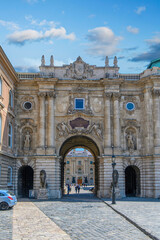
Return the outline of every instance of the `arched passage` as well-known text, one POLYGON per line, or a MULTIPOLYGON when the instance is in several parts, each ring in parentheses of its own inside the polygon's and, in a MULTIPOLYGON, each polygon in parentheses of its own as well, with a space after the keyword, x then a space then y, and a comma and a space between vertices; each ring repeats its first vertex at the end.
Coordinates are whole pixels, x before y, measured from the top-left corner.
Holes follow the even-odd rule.
POLYGON ((128 166, 125 170, 125 193, 127 197, 139 196, 140 194, 140 171, 138 167, 134 166, 128 166))
POLYGON ((33 188, 33 169, 29 166, 24 166, 20 167, 20 168, 18 172, 18 196, 21 197, 29 197, 29 190, 32 190, 33 188))
POLYGON ((91 138, 84 136, 78 136, 80 135, 72 137, 71 137, 65 141, 62 145, 60 149, 59 155, 61 156, 61 185, 62 193, 64 193, 64 159, 67 153, 72 149, 78 147, 84 147, 84 148, 89 150, 92 154, 95 160, 95 192, 96 194, 99 188, 99 174, 98 168, 99 170, 99 164, 98 157, 100 154, 99 149, 97 145, 91 138))

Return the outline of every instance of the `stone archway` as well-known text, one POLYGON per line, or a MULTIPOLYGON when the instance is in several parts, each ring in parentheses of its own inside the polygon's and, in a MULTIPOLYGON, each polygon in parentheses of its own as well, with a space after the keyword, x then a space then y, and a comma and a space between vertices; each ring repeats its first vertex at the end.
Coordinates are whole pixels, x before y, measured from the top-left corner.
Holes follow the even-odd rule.
POLYGON ((32 168, 33 167, 27 166, 23 166, 19 168, 18 175, 18 196, 21 197, 29 197, 29 190, 32 190, 33 188, 33 176, 34 172, 32 168))
POLYGON ((96 143, 90 138, 85 136, 78 135, 69 138, 63 143, 60 149, 59 154, 61 157, 61 185, 62 195, 64 192, 64 159, 67 153, 72 149, 78 147, 83 147, 91 152, 95 160, 95 191, 96 195, 99 188, 99 164, 98 157, 100 154, 99 149, 96 143))
POLYGON ((125 193, 127 197, 135 197, 140 196, 140 171, 138 167, 131 165, 132 166, 128 166, 125 170, 125 193))

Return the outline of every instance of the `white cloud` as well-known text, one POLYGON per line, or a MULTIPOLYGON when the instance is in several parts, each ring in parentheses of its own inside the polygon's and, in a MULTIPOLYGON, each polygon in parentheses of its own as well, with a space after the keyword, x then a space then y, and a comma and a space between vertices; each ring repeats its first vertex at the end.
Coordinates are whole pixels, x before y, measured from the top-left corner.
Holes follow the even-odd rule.
POLYGON ((145 6, 139 6, 141 7, 136 7, 138 8, 134 11, 139 15, 144 11, 147 9, 146 8, 145 6))
POLYGON ((29 16, 25 16, 25 19, 30 22, 31 26, 32 25, 41 27, 46 26, 54 27, 58 24, 56 22, 52 21, 48 21, 45 19, 43 19, 43 20, 39 22, 30 15, 29 16))
POLYGON ((87 51, 90 55, 99 56, 108 56, 112 55, 118 51, 117 46, 120 40, 122 40, 122 37, 117 37, 110 28, 106 27, 99 27, 89 30, 88 31, 87 39, 89 40, 88 48, 87 51))
POLYGON ((97 16, 95 14, 91 14, 90 16, 89 14, 89 18, 95 18, 97 16))
POLYGON ((137 28, 135 28, 131 26, 127 26, 127 31, 133 34, 138 34, 139 33, 139 29, 137 28))
POLYGON ((31 29, 20 31, 16 31, 10 35, 9 35, 7 39, 8 39, 9 43, 20 44, 22 45, 26 43, 26 42, 39 41, 43 39, 50 39, 50 40, 54 38, 68 39, 73 41, 76 38, 74 33, 67 34, 65 28, 61 27, 59 28, 51 28, 51 29, 44 32, 40 31, 33 30, 31 29))
POLYGON ((31 4, 38 2, 38 0, 27 0, 25 1, 31 4))
POLYGON ((12 30, 18 30, 19 28, 18 24, 17 24, 13 22, 8 21, 0 20, 0 25, 7 28, 7 29, 12 30))

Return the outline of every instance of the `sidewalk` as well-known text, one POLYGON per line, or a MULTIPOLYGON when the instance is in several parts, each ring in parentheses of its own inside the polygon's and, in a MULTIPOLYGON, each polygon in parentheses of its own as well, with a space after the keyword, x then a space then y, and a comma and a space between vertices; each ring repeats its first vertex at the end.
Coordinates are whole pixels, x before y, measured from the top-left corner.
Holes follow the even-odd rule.
POLYGON ((71 240, 71 239, 68 234, 67 234, 52 221, 41 211, 31 202, 27 201, 28 202, 18 202, 16 206, 14 207, 13 212, 13 228, 12 239, 15 240, 31 240, 29 239, 38 240, 71 240))
POLYGON ((155 237, 155 239, 160 239, 160 200, 155 199, 143 198, 123 198, 125 199, 118 200, 117 199, 116 204, 112 205, 110 200, 106 199, 102 199, 102 200, 114 209, 121 213, 134 222, 143 229, 155 237))

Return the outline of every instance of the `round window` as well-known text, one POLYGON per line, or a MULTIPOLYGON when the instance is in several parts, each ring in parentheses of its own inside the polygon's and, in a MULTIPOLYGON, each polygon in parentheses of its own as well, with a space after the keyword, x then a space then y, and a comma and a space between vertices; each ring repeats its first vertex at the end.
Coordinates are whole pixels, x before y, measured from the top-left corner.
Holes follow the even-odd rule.
POLYGON ((133 102, 128 102, 126 105, 126 109, 130 111, 134 110, 135 108, 135 106, 133 102))
POLYGON ((26 110, 30 110, 32 107, 32 103, 27 101, 28 102, 23 103, 25 104, 23 105, 26 110))

